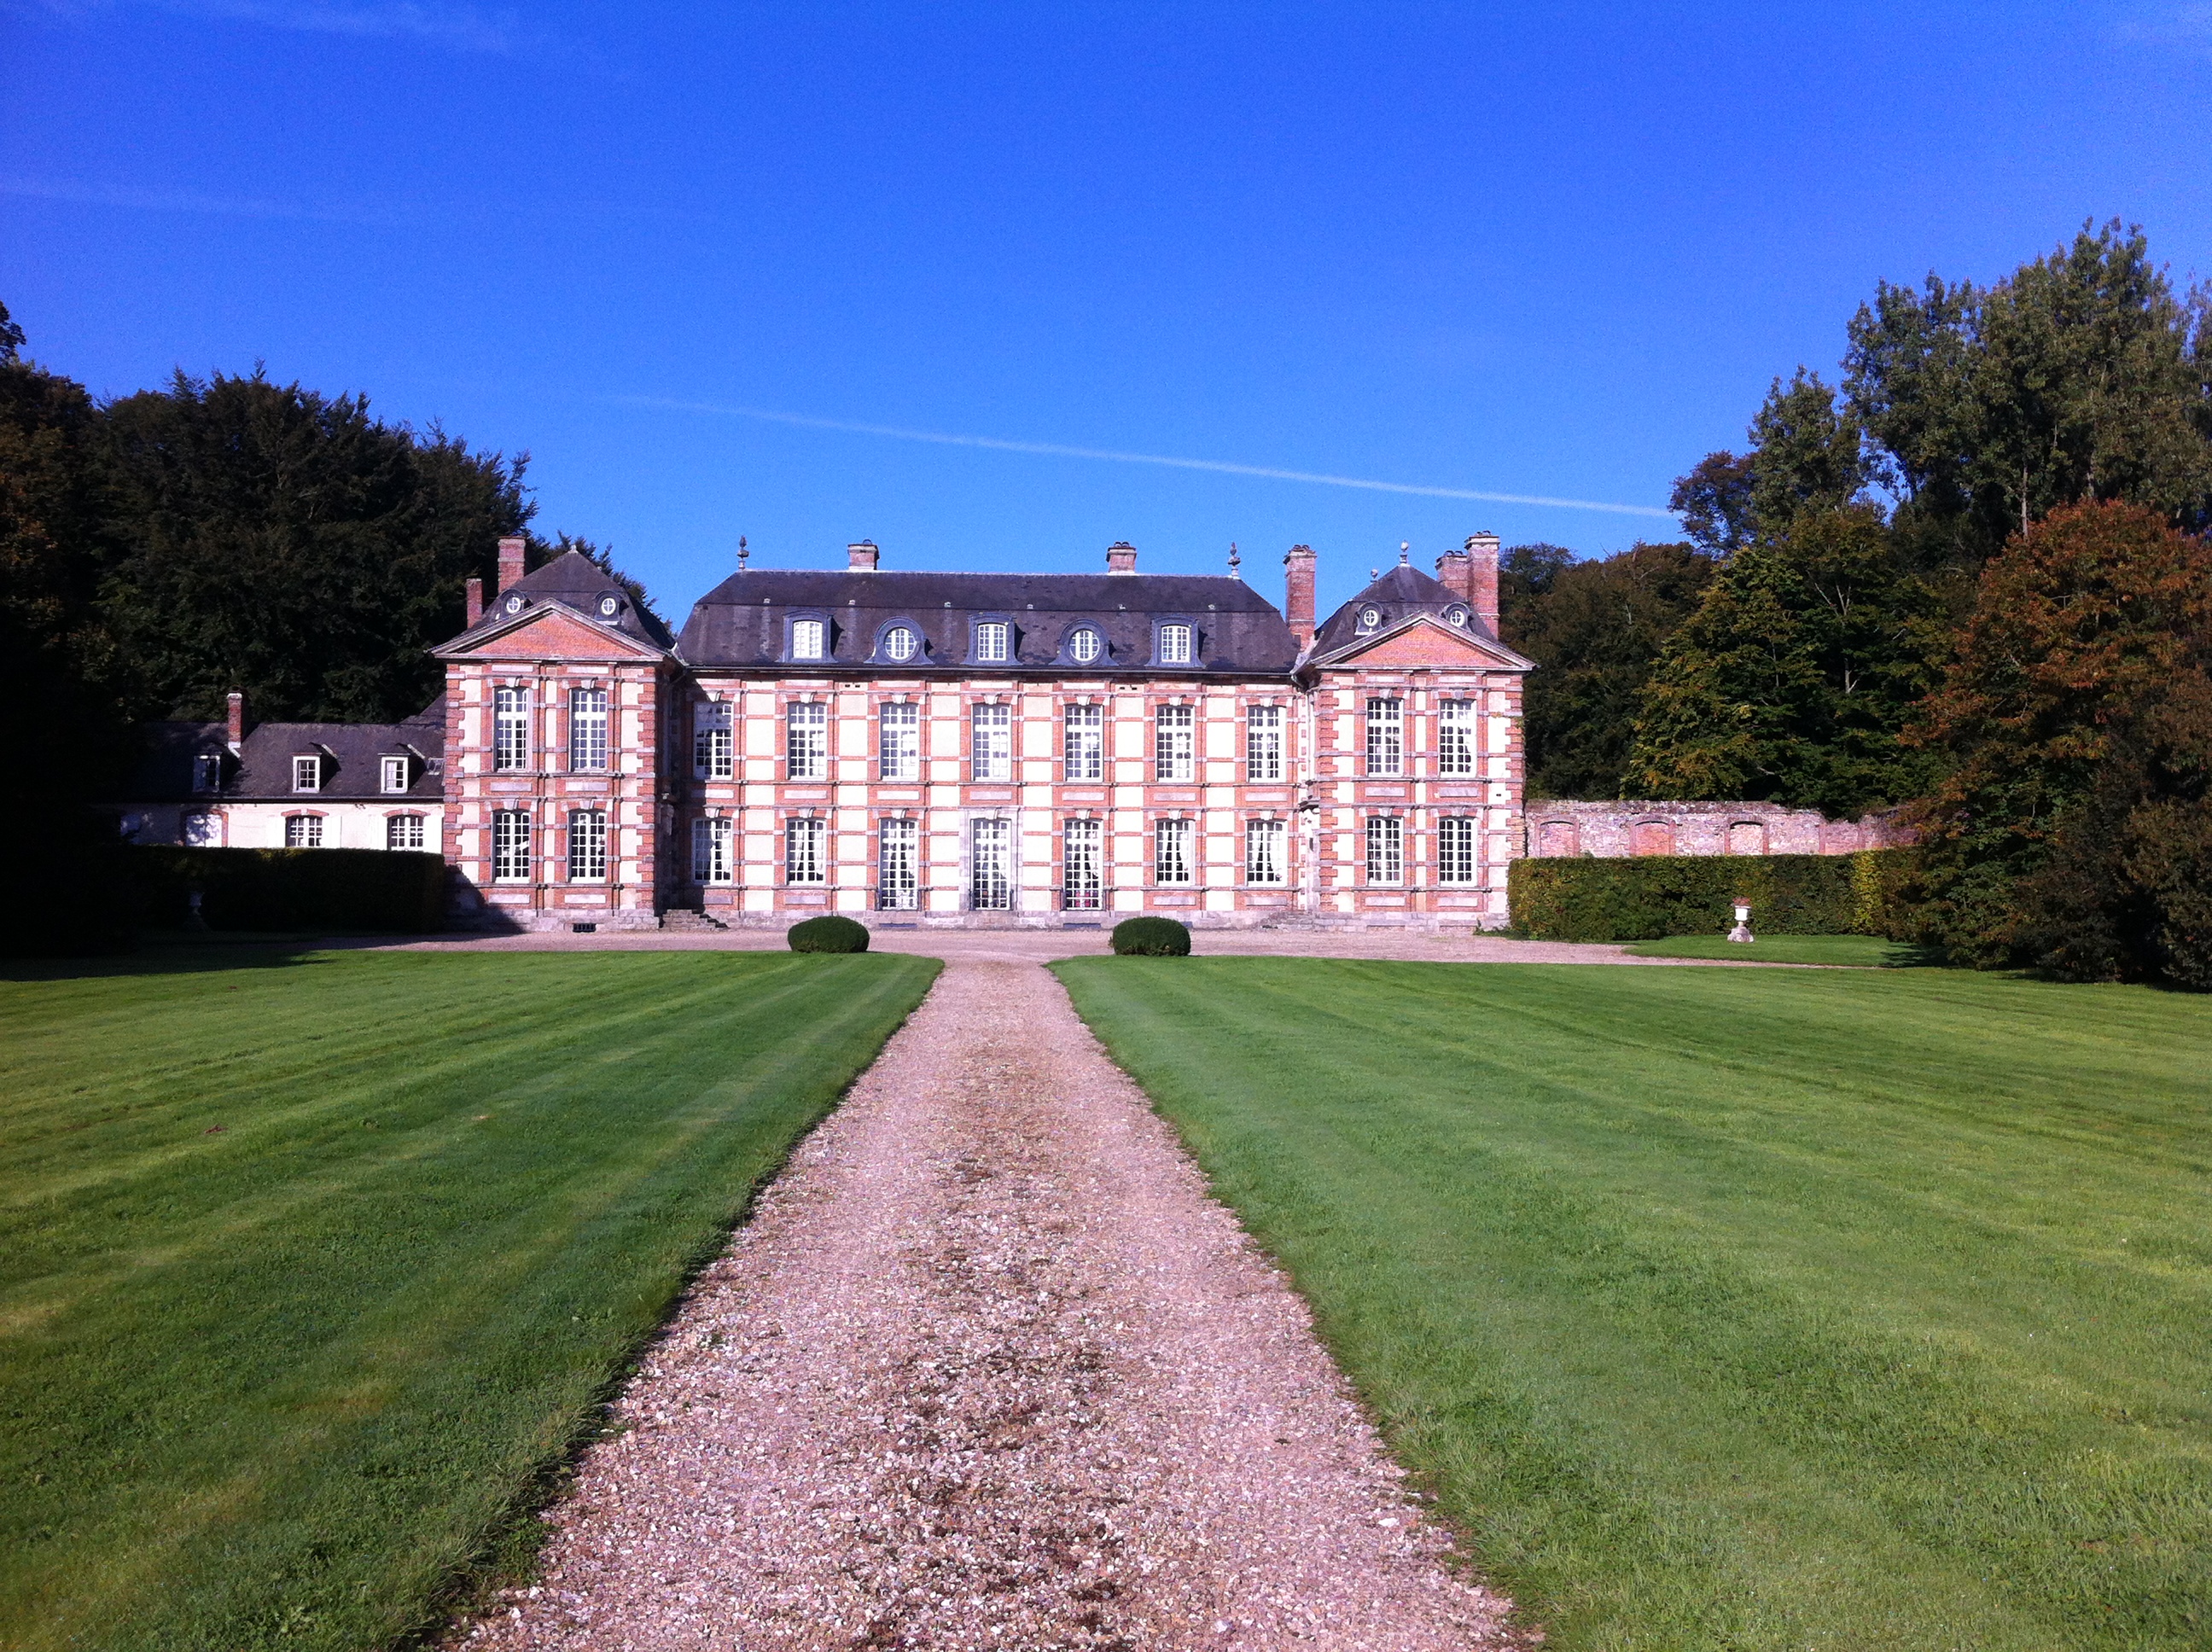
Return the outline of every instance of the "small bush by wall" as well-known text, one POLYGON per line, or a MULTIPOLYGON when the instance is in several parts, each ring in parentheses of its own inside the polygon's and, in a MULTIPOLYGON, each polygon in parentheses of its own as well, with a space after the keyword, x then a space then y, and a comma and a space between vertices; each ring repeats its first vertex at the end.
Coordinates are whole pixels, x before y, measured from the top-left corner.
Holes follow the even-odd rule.
POLYGON ((1522 859, 1512 863, 1509 875, 1510 911, 1514 927, 1540 940, 1639 941, 1674 935, 1725 932, 1732 923, 1732 902, 1740 897, 1751 902, 1754 933, 1893 935, 1898 931, 1900 891, 1914 859, 1911 850, 1883 849, 1835 856, 1808 855, 1522 859))
POLYGON ((871 935, 863 924, 839 914, 823 914, 795 923, 786 932, 789 949, 796 952, 828 953, 857 953, 867 951, 871 935))
POLYGON ((210 928, 218 930, 355 930, 418 933, 442 929, 445 865, 441 856, 426 853, 359 849, 188 848, 137 845, 126 851, 141 923, 154 927, 179 927, 189 920, 191 889, 203 890, 201 916, 210 928))
POLYGON ((1111 934, 1112 950, 1118 956, 1172 957, 1188 956, 1191 949, 1191 935, 1188 927, 1175 920, 1152 914, 1127 919, 1116 925, 1111 934))

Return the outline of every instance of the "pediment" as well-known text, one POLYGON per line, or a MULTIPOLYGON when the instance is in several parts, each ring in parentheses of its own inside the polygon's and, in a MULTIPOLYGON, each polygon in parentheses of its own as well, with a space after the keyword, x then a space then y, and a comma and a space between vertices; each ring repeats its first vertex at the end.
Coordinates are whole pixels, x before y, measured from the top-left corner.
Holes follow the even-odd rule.
POLYGON ((1534 663, 1501 643, 1449 625, 1430 615, 1416 615, 1370 637, 1359 639, 1312 664, 1327 667, 1452 668, 1520 671, 1534 669, 1534 663))
POLYGON ((434 652, 440 659, 619 660, 660 659, 663 651, 561 605, 549 604, 533 607, 486 630, 459 638, 434 652))

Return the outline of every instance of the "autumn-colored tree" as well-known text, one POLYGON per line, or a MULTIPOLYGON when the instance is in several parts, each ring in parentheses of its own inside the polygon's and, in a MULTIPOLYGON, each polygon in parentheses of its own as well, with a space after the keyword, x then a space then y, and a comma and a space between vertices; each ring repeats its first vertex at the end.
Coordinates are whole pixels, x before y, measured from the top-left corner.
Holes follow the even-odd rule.
POLYGON ((2080 979, 2164 979, 2212 987, 2212 542, 2177 531, 2159 511, 2103 501, 2063 507, 2016 537, 1987 567, 1941 689, 1928 700, 1911 739, 1945 757, 1948 774, 1916 813, 1923 834, 1927 934, 1963 961, 1986 966, 2029 965, 2080 979))

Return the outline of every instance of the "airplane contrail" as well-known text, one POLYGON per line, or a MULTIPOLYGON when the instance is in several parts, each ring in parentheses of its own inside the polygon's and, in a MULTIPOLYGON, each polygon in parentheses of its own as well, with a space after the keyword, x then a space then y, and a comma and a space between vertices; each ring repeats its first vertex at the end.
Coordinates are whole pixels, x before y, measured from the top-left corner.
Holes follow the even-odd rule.
POLYGON ((1658 507, 1573 499, 1397 483, 1220 461, 914 429, 736 405, 639 396, 624 396, 608 398, 623 405, 744 418, 797 427, 990 450, 1159 466, 1421 496, 1602 512, 1673 519, 1673 513, 1658 507))

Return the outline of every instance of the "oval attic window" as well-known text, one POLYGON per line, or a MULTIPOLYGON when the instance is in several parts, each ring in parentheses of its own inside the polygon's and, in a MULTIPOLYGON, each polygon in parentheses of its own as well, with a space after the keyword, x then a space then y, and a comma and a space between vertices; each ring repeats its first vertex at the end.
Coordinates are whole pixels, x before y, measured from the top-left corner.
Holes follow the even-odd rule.
POLYGON ((1071 636, 1069 648, 1071 658, 1080 663, 1090 663, 1098 659, 1102 651, 1102 642, 1099 632, 1086 627, 1077 629, 1071 636))
POLYGON ((1380 616, 1379 612, 1376 608, 1370 607, 1363 610, 1358 617, 1358 624, 1362 629, 1371 629, 1379 623, 1380 616))
POLYGON ((620 607, 620 599, 611 593, 602 597, 599 604, 599 611, 603 616, 612 617, 618 613, 620 607))
POLYGON ((918 636, 911 628, 897 625, 886 633, 884 644, 885 655, 895 662, 910 660, 918 651, 918 636))

